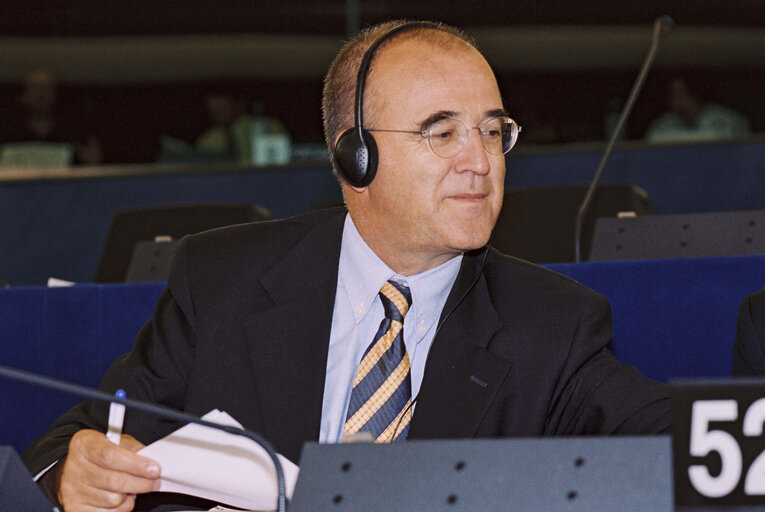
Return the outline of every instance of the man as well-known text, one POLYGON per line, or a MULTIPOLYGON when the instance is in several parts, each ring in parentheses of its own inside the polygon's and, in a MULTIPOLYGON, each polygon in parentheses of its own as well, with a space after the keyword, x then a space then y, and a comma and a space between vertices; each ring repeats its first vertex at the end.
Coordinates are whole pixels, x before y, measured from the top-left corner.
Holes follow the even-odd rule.
POLYGON ((691 88, 684 79, 677 77, 671 80, 667 93, 667 101, 670 111, 663 114, 652 122, 647 129, 645 137, 649 142, 669 143, 733 139, 745 136, 750 132, 749 122, 743 115, 730 108, 720 104, 707 101, 691 88))
POLYGON ((249 114, 245 98, 234 89, 220 86, 210 90, 205 99, 205 106, 212 125, 196 139, 195 146, 197 151, 208 154, 219 154, 224 157, 229 157, 234 161, 245 164, 253 163, 252 138, 254 133, 271 134, 286 134, 286 130, 280 121, 275 118, 261 115, 255 116, 249 114))
MULTIPOLYGON (((559 275, 486 248, 503 199, 504 155, 513 145, 518 128, 505 114, 495 77, 482 55, 455 29, 434 25, 408 27, 390 36, 396 22, 369 29, 345 46, 329 70, 324 95, 325 134, 331 150, 353 124, 355 83, 365 50, 384 34, 389 34, 375 52, 365 81, 364 126, 375 138, 379 163, 371 183, 341 181, 348 211, 327 211, 286 220, 224 229, 185 239, 178 252, 167 287, 149 324, 141 332, 132 351, 110 369, 101 385, 104 390, 126 389, 128 397, 150 400, 201 415, 218 407, 270 441, 278 451, 296 462, 304 441, 338 442, 354 433, 377 429, 357 420, 369 403, 358 399, 368 375, 375 375, 380 365, 360 370, 384 339, 399 358, 386 378, 397 385, 380 409, 403 397, 376 436, 380 439, 481 437, 665 432, 670 426, 666 388, 617 363, 606 347, 611 334, 608 302, 601 296, 559 275)), ((130 410, 126 418, 124 448, 108 444, 102 432, 106 407, 88 403, 62 418, 49 434, 25 452, 25 461, 34 474, 64 456, 42 479, 59 483, 58 496, 68 512, 96 507, 129 511, 136 494, 154 490, 160 470, 156 463, 132 453, 141 446, 178 427, 130 410)))
POLYGON ((95 165, 102 163, 102 149, 97 137, 83 126, 83 122, 72 115, 64 115, 57 106, 58 84, 54 75, 46 69, 36 69, 27 73, 23 82, 23 88, 18 98, 20 111, 15 123, 6 121, 3 127, 2 142, 42 142, 70 144, 73 152, 71 156, 74 164, 95 165))
POLYGON ((737 330, 734 344, 733 363, 733 376, 765 376, 765 288, 744 298, 740 305, 737 320, 737 330))

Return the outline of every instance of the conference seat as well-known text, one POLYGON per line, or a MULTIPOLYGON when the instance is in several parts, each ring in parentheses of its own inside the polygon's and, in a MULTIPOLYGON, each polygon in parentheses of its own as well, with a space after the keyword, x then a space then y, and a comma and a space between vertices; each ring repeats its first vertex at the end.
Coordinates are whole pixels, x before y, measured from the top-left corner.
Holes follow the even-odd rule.
MULTIPOLYGON (((502 208, 493 233, 492 246, 504 253, 537 263, 562 263, 575 261, 575 224, 578 211, 589 185, 573 185, 551 186, 506 189, 502 208)), ((639 216, 650 214, 652 210, 648 194, 638 186, 627 184, 601 184, 596 189, 589 209, 584 219, 581 244, 583 261, 587 261, 596 219, 600 217, 615 217, 624 211, 639 216)))
MULTIPOLYGON (((99 264, 93 281, 97 283, 114 283, 126 281, 132 258, 138 247, 143 254, 155 255, 167 263, 172 255, 165 250, 158 253, 147 247, 147 243, 172 242, 186 235, 224 226, 271 219, 271 213, 258 205, 234 203, 211 203, 209 204, 173 204, 117 211, 112 218, 101 254, 99 264)), ((134 269, 130 281, 144 280, 134 276, 147 275, 134 269)), ((164 274, 155 272, 156 278, 147 280, 163 280, 164 274)), ((174 243, 162 248, 169 249, 174 248, 174 243)))

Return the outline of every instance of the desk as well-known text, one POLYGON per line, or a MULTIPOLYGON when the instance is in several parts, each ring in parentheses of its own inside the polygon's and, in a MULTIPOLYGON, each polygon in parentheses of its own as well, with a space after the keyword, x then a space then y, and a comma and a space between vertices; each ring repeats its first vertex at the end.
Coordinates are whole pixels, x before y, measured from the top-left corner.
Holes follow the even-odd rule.
MULTIPOLYGON (((259 168, 234 165, 144 165, 42 170, 0 170, 0 274, 12 285, 44 285, 50 276, 78 282, 92 282, 111 217, 116 210, 166 203, 201 202, 252 202, 268 208, 276 218, 308 212, 314 205, 341 203, 340 189, 326 162, 315 162, 288 166, 259 168)), ((649 193, 654 213, 681 213, 765 208, 765 141, 756 138, 746 141, 697 145, 653 146, 632 142, 618 145, 604 173, 604 182, 637 184, 649 193)), ((530 148, 522 145, 507 155, 506 187, 516 187, 589 183, 601 156, 604 144, 530 148)))
POLYGON ((92 282, 113 213, 118 210, 163 204, 218 202, 253 203, 267 208, 276 219, 308 212, 315 204, 340 203, 342 199, 337 181, 326 166, 308 165, 304 166, 259 168, 220 164, 215 166, 150 165, 122 166, 65 170, 61 169, 29 171, 32 178, 24 181, 22 171, 0 171, 0 272, 11 285, 45 285, 49 276, 82 283, 92 282))

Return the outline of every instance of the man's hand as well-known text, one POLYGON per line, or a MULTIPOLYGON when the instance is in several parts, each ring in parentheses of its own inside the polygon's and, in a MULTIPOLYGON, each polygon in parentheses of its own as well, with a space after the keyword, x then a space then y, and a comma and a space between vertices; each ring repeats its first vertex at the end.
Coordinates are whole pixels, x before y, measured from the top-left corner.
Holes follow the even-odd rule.
POLYGON ((133 510, 136 494, 145 493, 158 490, 160 483, 160 469, 159 464, 148 458, 135 454, 144 446, 131 436, 123 435, 119 446, 108 441, 105 435, 94 430, 82 430, 73 436, 69 445, 69 451, 62 469, 58 494, 59 500, 66 512, 89 512, 102 511, 125 512, 133 510))

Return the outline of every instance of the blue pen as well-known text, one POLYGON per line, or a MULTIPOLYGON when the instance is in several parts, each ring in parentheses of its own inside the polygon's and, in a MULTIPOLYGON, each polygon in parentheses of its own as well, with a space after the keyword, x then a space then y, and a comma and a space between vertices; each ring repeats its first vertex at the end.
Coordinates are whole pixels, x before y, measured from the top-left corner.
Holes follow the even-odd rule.
MULTIPOLYGON (((112 402, 109 409, 108 428, 106 436, 112 442, 119 446, 121 437, 124 419, 125 407, 123 404, 112 402)), ((124 390, 120 389, 115 393, 115 397, 123 400, 126 398, 126 394, 124 390)))

